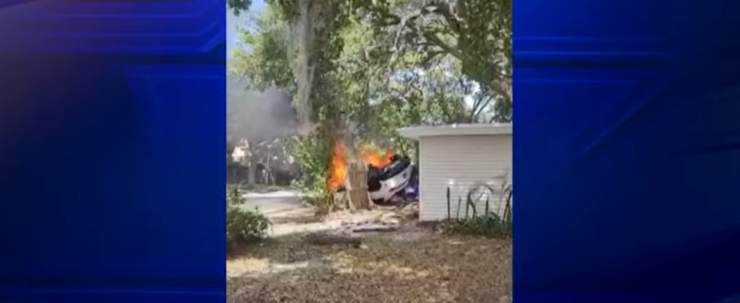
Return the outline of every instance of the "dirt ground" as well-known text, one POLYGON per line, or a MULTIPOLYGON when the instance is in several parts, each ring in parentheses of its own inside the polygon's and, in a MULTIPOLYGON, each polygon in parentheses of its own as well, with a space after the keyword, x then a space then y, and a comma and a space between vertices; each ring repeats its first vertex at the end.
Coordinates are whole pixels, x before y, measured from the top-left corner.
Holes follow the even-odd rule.
POLYGON ((511 266, 512 247, 511 239, 492 239, 480 237, 442 235, 427 227, 419 227, 407 208, 384 207, 370 211, 336 213, 320 220, 310 216, 308 211, 296 209, 291 212, 297 215, 275 217, 272 237, 260 243, 236 247, 227 261, 228 285, 228 302, 238 303, 265 302, 476 302, 511 302, 512 283, 511 266), (361 247, 344 244, 318 245, 310 240, 316 233, 344 235, 362 239, 361 247), (353 233, 352 229, 368 225, 389 227, 397 230, 371 233, 353 233))

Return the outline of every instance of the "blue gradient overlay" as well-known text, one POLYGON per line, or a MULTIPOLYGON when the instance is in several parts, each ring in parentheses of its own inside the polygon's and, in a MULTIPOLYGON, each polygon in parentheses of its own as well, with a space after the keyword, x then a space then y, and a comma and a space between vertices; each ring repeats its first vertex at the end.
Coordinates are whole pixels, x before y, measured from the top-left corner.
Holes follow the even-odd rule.
MULTIPOLYGON (((740 4, 735 1, 662 1, 519 0, 514 5, 515 88, 514 179, 516 200, 514 242, 514 301, 522 302, 736 302, 740 293, 740 92, 740 4)), ((152 1, 0 0, 0 198, 0 236, 0 302, 223 302, 225 298, 224 226, 225 78, 225 2, 172 0, 152 1)))
POLYGON ((0 1, 0 164, 0 231, 3 243, 0 252, 0 302, 225 302, 225 165, 225 1, 83 1, 61 0, 31 1, 0 1))
POLYGON ((514 302, 726 302, 740 302, 740 112, 740 1, 603 1, 575 0, 553 1, 527 0, 516 2, 514 9, 514 96, 514 179, 516 200, 514 236, 514 302))

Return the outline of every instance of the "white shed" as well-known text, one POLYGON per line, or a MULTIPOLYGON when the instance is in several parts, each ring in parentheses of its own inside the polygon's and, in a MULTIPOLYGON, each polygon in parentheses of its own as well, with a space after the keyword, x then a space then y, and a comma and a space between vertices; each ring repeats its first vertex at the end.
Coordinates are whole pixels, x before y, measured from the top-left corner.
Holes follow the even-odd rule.
MULTIPOLYGON (((512 168, 512 124, 457 124, 455 125, 409 127, 398 130, 405 137, 414 139, 419 141, 419 167, 420 221, 433 221, 446 218, 448 214, 447 187, 451 189, 451 211, 453 218, 456 214, 458 197, 462 197, 463 205, 469 188, 476 183, 483 182, 498 186, 503 182, 511 182, 512 168)), ((491 197, 491 211, 500 208, 499 199, 491 197)))

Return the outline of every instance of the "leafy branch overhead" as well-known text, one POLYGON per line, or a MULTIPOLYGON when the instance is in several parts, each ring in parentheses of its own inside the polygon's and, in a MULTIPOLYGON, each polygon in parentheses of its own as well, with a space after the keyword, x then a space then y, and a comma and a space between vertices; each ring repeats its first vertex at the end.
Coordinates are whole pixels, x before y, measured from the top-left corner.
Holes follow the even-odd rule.
POLYGON ((369 7, 377 25, 388 27, 396 27, 396 36, 394 40, 393 50, 398 53, 405 51, 417 52, 423 54, 422 62, 429 64, 445 56, 452 56, 462 64, 462 73, 504 98, 506 102, 511 102, 511 0, 464 0, 454 1, 432 0, 430 1, 411 1, 406 8, 394 13, 389 10, 386 1, 374 1, 369 7))
MULTIPOLYGON (((314 121, 323 106, 337 106, 329 112, 333 115, 345 114, 358 118, 361 124, 369 124, 373 118, 369 106, 387 103, 391 107, 416 105, 409 114, 416 117, 413 122, 432 123, 510 121, 512 102, 511 0, 432 0, 424 1, 402 0, 343 0, 321 1, 271 0, 264 11, 257 17, 253 28, 244 34, 243 39, 246 49, 237 52, 230 71, 247 79, 253 88, 282 87, 293 94, 297 104, 310 107, 314 121), (317 17, 312 20, 310 41, 301 41, 297 31, 307 26, 299 22, 302 14, 317 17), (300 77, 307 72, 305 64, 301 70, 298 60, 308 61, 312 72, 305 87, 312 88, 300 90, 300 77), (300 57, 300 47, 309 48, 309 57, 300 57)), ((229 0, 230 7, 237 10, 245 9, 241 0, 229 0)))
POLYGON ((235 15, 239 15, 242 11, 244 11, 248 10, 251 5, 251 0, 227 0, 227 4, 230 9, 232 9, 235 15))

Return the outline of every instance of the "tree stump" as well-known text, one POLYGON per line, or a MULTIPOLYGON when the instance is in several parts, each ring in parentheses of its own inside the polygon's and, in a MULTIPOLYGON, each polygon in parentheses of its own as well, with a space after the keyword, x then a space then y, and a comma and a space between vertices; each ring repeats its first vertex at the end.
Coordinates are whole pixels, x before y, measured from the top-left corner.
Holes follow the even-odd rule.
POLYGON ((356 163, 352 163, 349 168, 348 173, 348 179, 346 188, 349 193, 349 198, 352 208, 359 209, 371 209, 373 205, 369 197, 367 185, 367 172, 363 164, 356 163))

